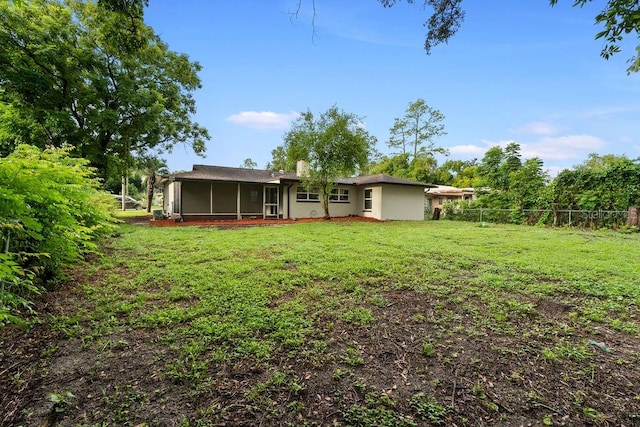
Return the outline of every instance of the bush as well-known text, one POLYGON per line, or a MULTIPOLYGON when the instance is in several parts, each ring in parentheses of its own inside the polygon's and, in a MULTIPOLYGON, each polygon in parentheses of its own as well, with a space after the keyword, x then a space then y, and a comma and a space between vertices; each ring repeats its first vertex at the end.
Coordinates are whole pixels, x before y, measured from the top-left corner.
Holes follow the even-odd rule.
POLYGON ((0 232, 2 243, 0 249, 2 265, 0 272, 0 325, 9 322, 16 322, 19 315, 30 309, 29 298, 50 286, 62 277, 63 269, 86 254, 98 251, 97 239, 113 230, 112 197, 99 189, 101 184, 95 177, 86 160, 70 157, 68 148, 40 150, 32 146, 20 145, 11 155, 0 159, 0 232))

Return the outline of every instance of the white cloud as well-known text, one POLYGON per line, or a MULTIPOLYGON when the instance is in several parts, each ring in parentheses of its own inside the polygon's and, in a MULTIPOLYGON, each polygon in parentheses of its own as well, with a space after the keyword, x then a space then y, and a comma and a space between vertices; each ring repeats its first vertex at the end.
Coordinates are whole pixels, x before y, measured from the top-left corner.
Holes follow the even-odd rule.
POLYGON ((635 139, 629 136, 624 135, 619 137, 619 141, 622 143, 627 144, 633 143, 635 140, 635 139))
POLYGON ((460 145, 449 147, 447 148, 451 155, 458 157, 481 157, 487 152, 487 147, 482 147, 474 145, 460 145))
POLYGON ((503 148, 507 146, 508 144, 514 142, 518 142, 511 139, 508 140, 494 141, 483 139, 481 141, 485 146, 484 151, 486 151, 490 148, 496 146, 498 146, 503 148))
POLYGON ((638 112, 640 109, 640 105, 628 105, 624 106, 620 106, 600 107, 587 110, 578 113, 577 117, 584 119, 592 119, 609 118, 623 114, 634 113, 638 112))
POLYGON ((545 160, 570 160, 583 158, 586 153, 597 152, 607 144, 601 139, 591 135, 581 134, 583 135, 572 135, 557 137, 546 137, 536 142, 522 146, 522 156, 527 158, 534 157, 539 157, 545 160))
POLYGON ((299 113, 292 111, 288 113, 277 113, 269 111, 258 112, 256 111, 245 111, 229 116, 226 120, 235 124, 255 129, 268 131, 271 130, 284 130, 288 128, 293 120, 299 117, 299 113))
POLYGON ((512 131, 518 133, 523 133, 539 135, 553 135, 558 133, 561 129, 557 126, 550 123, 539 121, 528 123, 512 131))
MULTIPOLYGON (((539 140, 528 143, 521 143, 517 141, 520 145, 522 159, 537 157, 541 159, 546 163, 548 161, 564 161, 579 160, 585 158, 586 154, 593 152, 598 152, 607 145, 602 139, 591 135, 583 134, 579 135, 572 135, 553 137, 543 137, 539 140)), ((473 157, 482 158, 489 148, 496 146, 504 147, 508 144, 515 141, 511 140, 492 141, 488 140, 482 140, 482 145, 461 145, 449 147, 450 153, 456 157, 465 158, 473 157)))

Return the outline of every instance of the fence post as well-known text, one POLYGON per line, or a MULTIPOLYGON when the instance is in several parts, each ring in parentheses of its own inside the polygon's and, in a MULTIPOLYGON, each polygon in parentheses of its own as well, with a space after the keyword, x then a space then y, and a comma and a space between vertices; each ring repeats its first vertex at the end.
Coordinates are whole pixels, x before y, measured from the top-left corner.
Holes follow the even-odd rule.
POLYGON ((634 207, 629 207, 628 212, 627 222, 627 226, 640 226, 640 206, 632 206, 634 207))

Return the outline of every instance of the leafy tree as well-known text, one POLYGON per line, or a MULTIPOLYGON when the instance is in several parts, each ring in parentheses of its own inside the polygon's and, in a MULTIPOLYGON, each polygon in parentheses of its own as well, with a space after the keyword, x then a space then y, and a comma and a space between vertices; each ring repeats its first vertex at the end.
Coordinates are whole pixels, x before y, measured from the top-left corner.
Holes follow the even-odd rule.
POLYGON ((0 4, 0 93, 0 112, 5 120, 0 128, 0 145, 5 154, 22 141, 41 147, 72 145, 74 155, 89 159, 104 179, 114 176, 127 176, 137 157, 148 157, 171 149, 177 144, 188 144, 197 154, 204 151, 204 142, 209 138, 207 130, 190 120, 196 109, 192 92, 200 87, 199 64, 190 62, 187 56, 170 51, 151 28, 140 22, 135 23, 136 48, 131 47, 131 28, 123 23, 122 15, 97 6, 95 2, 40 0, 31 0, 20 7, 4 2, 0 4), (10 132, 18 128, 22 130, 17 133, 10 132))
POLYGON ((461 170, 455 177, 451 183, 451 185, 460 188, 469 188, 478 186, 478 166, 474 159, 473 163, 461 170))
POLYGON ((542 197, 542 190, 546 188, 549 180, 548 174, 543 169, 543 163, 541 159, 537 158, 531 158, 522 163, 517 169, 511 172, 509 178, 510 184, 509 193, 512 204, 512 208, 521 209, 536 209, 547 208, 547 206, 543 206, 546 202, 542 197))
POLYGON ((390 129, 390 136, 387 144, 391 149, 395 148, 401 150, 398 154, 402 155, 406 155, 410 144, 409 139, 410 136, 409 131, 409 125, 405 119, 395 118, 393 126, 390 129))
POLYGON ((300 145, 294 144, 286 144, 279 146, 272 150, 272 161, 268 163, 266 168, 270 170, 283 170, 287 172, 295 172, 297 161, 305 159, 309 156, 308 155, 306 148, 300 145))
POLYGON ((408 179, 412 174, 410 162, 410 155, 407 153, 391 156, 384 156, 377 162, 371 165, 369 169, 369 174, 385 174, 398 177, 406 178, 408 179))
POLYGON ((441 177, 438 173, 437 162, 434 156, 437 153, 448 155, 447 149, 436 146, 433 139, 438 136, 446 135, 443 124, 444 116, 441 112, 430 107, 421 98, 416 101, 408 104, 405 114, 402 118, 395 118, 394 123, 390 130, 390 136, 387 144, 390 148, 399 150, 398 154, 391 156, 384 156, 370 168, 370 173, 381 173, 416 180, 422 182, 441 182, 441 177))
MULTIPOLYGON (((446 43, 450 38, 456 34, 464 19, 465 13, 461 6, 462 0, 424 0, 423 7, 431 6, 433 13, 424 25, 428 28, 424 46, 426 52, 429 54, 432 48, 441 43, 446 43)), ((391 7, 402 0, 377 0, 385 7, 391 7)), ((405 0, 411 5, 416 0, 405 0)))
POLYGON ((431 156, 420 155, 415 159, 410 159, 410 154, 406 153, 393 156, 384 156, 377 162, 370 166, 369 173, 374 174, 380 173, 434 184, 455 186, 461 188, 467 188, 476 186, 478 180, 477 173, 478 166, 476 158, 469 161, 457 160, 447 160, 442 165, 438 166, 435 158, 431 156))
POLYGON ((520 151, 520 145, 516 142, 513 141, 506 145, 503 151, 504 153, 504 162, 501 168, 503 173, 503 174, 507 175, 520 169, 522 165, 520 151))
POLYGON ((241 166, 242 168, 251 169, 255 169, 258 165, 257 163, 250 158, 246 158, 241 166))
POLYGON ((434 172, 435 179, 430 182, 442 185, 450 185, 462 188, 473 186, 474 172, 474 167, 478 161, 475 159, 469 161, 457 160, 447 160, 442 165, 437 167, 434 172))
POLYGON ((414 159, 421 153, 431 157, 436 153, 447 154, 447 150, 436 146, 433 140, 436 137, 446 135, 443 124, 444 116, 441 112, 428 106, 423 99, 419 99, 409 104, 403 118, 396 118, 394 124, 390 130, 390 137, 387 145, 392 148, 402 148, 402 154, 406 153, 408 147, 412 147, 414 159))
MULTIPOLYGON (((511 141, 504 149, 498 146, 492 147, 488 150, 476 170, 478 178, 475 182, 477 186, 478 204, 484 207, 499 209, 513 209, 518 210, 540 208, 545 207, 546 201, 543 196, 549 179, 547 174, 543 169, 543 162, 538 158, 533 158, 522 162, 520 158, 520 144, 511 141)), ((518 222, 523 219, 519 213, 511 220, 518 222)))
POLYGON ((479 187, 488 187, 497 190, 504 190, 507 186, 507 178, 503 173, 502 167, 504 159, 504 152, 502 148, 498 146, 493 146, 485 154, 478 167, 479 187))
POLYGON ((417 157, 411 159, 410 154, 406 153, 389 157, 384 155, 378 162, 371 165, 369 169, 369 173, 374 174, 384 174, 414 180, 421 182, 436 183, 440 183, 438 174, 437 161, 434 157, 419 153, 417 157))
POLYGON ((329 199, 335 180, 339 177, 350 176, 366 166, 377 140, 372 136, 361 126, 362 120, 359 116, 345 112, 334 106, 319 116, 315 116, 309 109, 304 113, 292 124, 292 128, 286 133, 284 145, 280 151, 286 153, 296 153, 301 155, 297 160, 307 160, 309 164, 309 174, 304 179, 307 187, 319 187, 320 195, 325 219, 330 219, 329 206, 329 199))
POLYGON ((439 182, 437 166, 437 160, 431 155, 423 153, 418 153, 418 155, 411 160, 410 167, 410 173, 407 178, 420 182, 431 183, 439 182))

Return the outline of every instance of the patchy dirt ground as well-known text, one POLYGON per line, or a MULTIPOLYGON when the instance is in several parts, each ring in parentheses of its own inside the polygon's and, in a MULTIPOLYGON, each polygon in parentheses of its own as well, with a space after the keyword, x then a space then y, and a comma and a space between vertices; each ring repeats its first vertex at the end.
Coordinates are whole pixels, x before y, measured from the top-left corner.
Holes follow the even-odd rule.
MULTIPOLYGON (((596 349, 588 359, 547 360, 541 353, 544 343, 534 337, 524 340, 495 333, 472 336, 463 330, 467 321, 463 315, 452 327, 460 331, 434 343, 428 352, 419 336, 440 336, 441 325, 433 317, 456 307, 436 308, 436 301, 427 296, 398 292, 386 294, 390 304, 376 312, 377 323, 361 328, 327 318, 325 339, 329 347, 319 357, 313 350, 294 359, 283 353, 275 355, 269 363, 246 360, 217 365, 208 373, 212 378, 205 389, 194 389, 165 375, 167 360, 175 356, 169 347, 160 343, 159 337, 137 328, 104 341, 101 348, 86 346, 77 338, 68 339, 44 323, 27 332, 9 328, 2 331, 0 346, 0 424, 4 426, 91 425, 233 425, 406 425, 494 426, 581 425, 640 426, 640 381, 638 341, 609 330, 599 330, 596 337, 606 342, 612 353, 596 349), (63 395, 62 403, 53 403, 49 394, 63 395), (74 397, 64 398, 65 391, 71 391, 74 397), (282 373, 276 382, 274 372, 282 373)), ((40 311, 50 316, 72 312, 82 294, 71 285, 49 295, 40 302, 40 311)), ((567 313, 551 301, 542 301, 537 314, 558 322, 567 313)))
MULTIPOLYGON (((90 343, 52 327, 60 315, 70 316, 79 309, 88 309, 78 280, 44 296, 37 304, 43 322, 27 332, 12 327, 0 330, 0 426, 101 425, 169 426, 186 425, 247 426, 269 425, 408 426, 412 425, 481 426, 640 426, 640 342, 637 337, 596 325, 587 328, 574 328, 565 335, 557 325, 570 324, 572 307, 550 300, 534 300, 535 309, 511 322, 518 330, 509 332, 489 325, 479 328, 473 312, 464 311, 450 301, 411 291, 390 291, 383 294, 386 302, 382 307, 371 306, 376 322, 359 326, 333 318, 314 318, 319 335, 294 355, 283 350, 266 361, 240 359, 227 363, 211 363, 208 368, 206 386, 196 386, 166 373, 169 364, 177 361, 178 355, 163 339, 162 329, 131 328, 90 343), (582 353, 574 350, 585 346, 587 338, 595 340, 582 353), (570 346, 557 348, 558 336, 570 346), (557 346, 554 358, 544 351, 557 346)), ((84 325, 98 332, 101 325, 84 325)))

